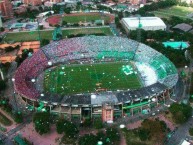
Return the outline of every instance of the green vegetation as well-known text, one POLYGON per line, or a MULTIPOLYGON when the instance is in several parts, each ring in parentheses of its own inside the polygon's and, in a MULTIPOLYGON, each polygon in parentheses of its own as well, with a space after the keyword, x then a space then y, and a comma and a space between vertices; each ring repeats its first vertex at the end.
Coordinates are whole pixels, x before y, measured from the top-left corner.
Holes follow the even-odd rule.
POLYGON ((191 84, 190 91, 190 95, 189 100, 192 104, 193 100, 193 72, 191 75, 191 79, 190 86, 191 84))
MULTIPOLYGON (((68 29, 62 30, 63 36, 63 38, 67 38, 65 37, 71 35, 84 34, 99 34, 112 35, 112 33, 109 27, 104 27, 100 28, 86 28, 68 29)), ((12 41, 18 42, 29 41, 39 40, 38 33, 38 31, 33 31, 29 32, 24 32, 8 33, 6 36, 3 40, 7 42, 12 41)), ((48 39, 48 40, 52 40, 52 36, 53 30, 48 30, 46 31, 42 30, 44 31, 40 31, 41 38, 48 39)))
POLYGON ((14 115, 14 119, 16 123, 22 123, 23 121, 23 116, 21 112, 16 112, 14 115))
POLYGON ((63 133, 70 138, 75 138, 79 131, 78 130, 78 129, 74 123, 73 125, 73 123, 63 119, 59 119, 61 120, 57 121, 56 125, 56 129, 59 134, 62 134, 63 133))
POLYGON ((93 145, 96 145, 98 141, 96 136, 92 134, 85 134, 85 135, 79 138, 79 145, 90 145, 91 142, 93 145))
POLYGON ((1 123, 6 126, 10 126, 12 123, 7 117, 0 112, 0 123, 1 123))
MULTIPOLYGON (((166 56, 168 58, 174 63, 176 67, 183 67, 186 65, 188 65, 188 61, 185 58, 184 54, 185 50, 178 49, 174 49, 170 47, 165 48, 163 44, 161 43, 169 40, 172 38, 176 41, 192 41, 193 35, 189 33, 182 33, 172 32, 168 33, 167 31, 163 31, 159 30, 155 31, 149 31, 141 30, 141 42, 144 43, 149 46, 166 56), (146 41, 149 39, 153 40, 153 42, 146 41), (177 58, 179 59, 176 59, 177 58)), ((131 31, 129 37, 131 39, 137 40, 137 31, 131 31)))
POLYGON ((120 135, 118 129, 111 127, 112 128, 107 128, 105 134, 103 131, 99 131, 96 135, 92 134, 86 134, 83 136, 79 138, 79 140, 78 144, 81 145, 90 145, 92 143, 93 145, 97 145, 98 140, 99 141, 102 141, 104 145, 118 145, 120 141, 120 135))
POLYGON ((68 15, 70 16, 65 16, 63 17, 63 21, 64 21, 68 23, 79 23, 81 21, 82 22, 86 22, 84 21, 89 22, 97 20, 103 20, 104 19, 106 21, 110 20, 109 19, 109 17, 105 16, 104 18, 99 14, 93 14, 95 15, 91 14, 89 15, 87 14, 83 15, 79 15, 75 16, 68 15))
POLYGON ((182 104, 174 103, 170 106, 169 110, 172 114, 172 119, 176 122, 174 123, 181 124, 182 124, 186 122, 192 115, 192 107, 190 105, 182 104))
POLYGON ((193 13, 193 8, 188 7, 187 9, 187 7, 179 6, 174 6, 164 9, 160 9, 153 12, 155 15, 163 18, 167 18, 173 16, 184 18, 188 18, 187 16, 188 14, 193 13))
POLYGON ((193 128, 190 128, 189 131, 189 133, 192 137, 193 135, 193 128))
POLYGON ((124 135, 126 139, 127 145, 153 145, 157 143, 163 144, 164 139, 166 136, 168 130, 166 125, 165 122, 161 121, 157 119, 146 119, 141 123, 141 127, 137 128, 138 129, 130 130, 126 129, 126 128, 122 130, 124 135))
POLYGON ((140 81, 139 80, 137 74, 133 73, 128 75, 125 74, 122 69, 123 65, 127 65, 131 66, 130 64, 121 62, 118 62, 114 63, 107 63, 87 65, 67 65, 63 65, 59 66, 52 70, 51 71, 47 70, 45 74, 44 85, 44 90, 52 93, 63 94, 71 94, 85 92, 93 92, 99 89, 107 90, 128 89, 128 88, 132 89, 136 89, 141 87, 140 81))
POLYGON ((103 123, 101 119, 97 119, 93 120, 93 126, 95 129, 99 129, 103 128, 103 123))
POLYGON ((61 140, 61 143, 66 144, 75 144, 75 143, 77 139, 79 130, 78 129, 75 124, 69 121, 63 119, 59 119, 56 123, 56 127, 57 133, 61 134, 64 133, 64 134, 61 140))
POLYGON ((22 53, 21 56, 17 56, 15 59, 15 60, 18 64, 18 66, 27 58, 30 53, 32 54, 33 53, 33 49, 25 49, 21 51, 23 52, 22 53))
POLYGON ((14 47, 10 46, 9 46, 5 48, 5 52, 10 52, 16 50, 14 49, 19 49, 21 47, 18 45, 14 47))
POLYGON ((41 47, 42 47, 49 44, 50 42, 50 40, 46 39, 42 39, 41 42, 41 47))
POLYGON ((0 80, 0 92, 6 89, 6 82, 2 80, 0 80))
POLYGON ((177 4, 177 1, 173 0, 166 0, 164 1, 154 2, 149 5, 146 5, 138 10, 138 11, 133 12, 133 14, 140 14, 142 16, 148 16, 153 14, 149 13, 150 12, 159 10, 157 9, 162 9, 167 8, 173 6, 177 4))
POLYGON ((49 132, 50 130, 50 114, 46 112, 39 112, 35 114, 34 114, 33 118, 33 122, 35 127, 36 132, 37 132, 41 135, 49 132))

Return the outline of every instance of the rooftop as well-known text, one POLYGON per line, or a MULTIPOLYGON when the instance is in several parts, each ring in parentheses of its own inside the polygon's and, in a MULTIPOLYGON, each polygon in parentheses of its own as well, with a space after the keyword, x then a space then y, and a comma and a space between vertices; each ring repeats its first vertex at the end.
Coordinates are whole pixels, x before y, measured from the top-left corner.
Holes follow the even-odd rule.
POLYGON ((178 29, 184 32, 186 32, 190 31, 193 27, 191 25, 184 23, 180 23, 182 24, 178 24, 172 28, 177 29, 178 29))
MULTIPOLYGON (((140 17, 140 22, 142 25, 142 27, 147 27, 158 26, 162 26, 166 27, 165 23, 158 17, 140 17)), ((137 17, 130 17, 126 18, 121 19, 130 27, 138 27, 139 23, 139 18, 137 17)))

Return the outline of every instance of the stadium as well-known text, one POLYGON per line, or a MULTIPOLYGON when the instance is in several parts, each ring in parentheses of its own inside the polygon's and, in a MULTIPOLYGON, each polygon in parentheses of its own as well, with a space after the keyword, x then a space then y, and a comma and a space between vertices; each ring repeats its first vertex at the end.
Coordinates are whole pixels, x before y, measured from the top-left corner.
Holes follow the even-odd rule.
POLYGON ((131 116, 139 113, 148 114, 152 108, 162 105, 172 96, 174 87, 178 80, 178 74, 176 69, 172 62, 162 54, 147 46, 130 39, 112 36, 86 36, 68 39, 64 39, 59 41, 55 41, 43 47, 28 58, 19 66, 14 76, 14 88, 17 96, 22 98, 27 104, 31 105, 40 110, 47 109, 52 113, 60 115, 68 119, 76 119, 80 120, 87 118, 101 118, 105 122, 111 122, 117 118, 124 116, 131 116))

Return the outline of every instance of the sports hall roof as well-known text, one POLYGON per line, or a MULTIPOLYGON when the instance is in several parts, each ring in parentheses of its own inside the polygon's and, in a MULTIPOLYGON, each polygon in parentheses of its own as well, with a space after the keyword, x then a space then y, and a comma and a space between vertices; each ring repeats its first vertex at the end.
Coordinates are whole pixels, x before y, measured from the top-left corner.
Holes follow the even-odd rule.
MULTIPOLYGON (((140 23, 142 24, 142 28, 144 28, 144 29, 148 27, 161 27, 166 28, 166 26, 164 22, 158 17, 140 17, 140 23)), ((125 24, 128 29, 130 28, 131 29, 138 28, 139 22, 139 18, 137 17, 131 17, 127 18, 123 18, 122 20, 124 24, 125 24)))

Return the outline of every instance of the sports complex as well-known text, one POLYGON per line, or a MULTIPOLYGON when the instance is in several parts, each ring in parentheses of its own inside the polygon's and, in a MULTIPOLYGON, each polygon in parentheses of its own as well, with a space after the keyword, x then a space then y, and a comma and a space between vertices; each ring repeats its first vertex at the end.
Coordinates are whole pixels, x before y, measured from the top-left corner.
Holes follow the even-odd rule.
POLYGON ((14 87, 18 97, 20 97, 28 104, 36 108, 47 109, 52 113, 59 114, 65 118, 81 120, 85 118, 101 118, 106 122, 111 122, 115 119, 126 115, 131 116, 139 113, 148 114, 151 109, 162 104, 173 95, 173 89, 178 80, 178 74, 176 69, 172 62, 162 54, 143 44, 130 39, 112 36, 87 36, 68 39, 64 39, 59 41, 55 41, 43 47, 36 52, 22 63, 17 70, 14 77, 14 87))

